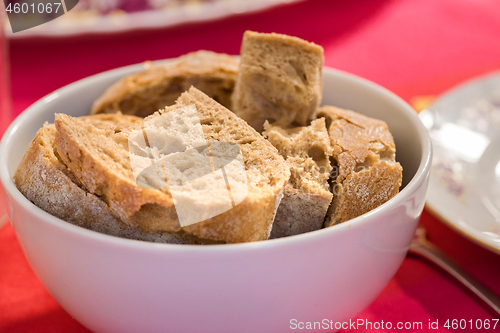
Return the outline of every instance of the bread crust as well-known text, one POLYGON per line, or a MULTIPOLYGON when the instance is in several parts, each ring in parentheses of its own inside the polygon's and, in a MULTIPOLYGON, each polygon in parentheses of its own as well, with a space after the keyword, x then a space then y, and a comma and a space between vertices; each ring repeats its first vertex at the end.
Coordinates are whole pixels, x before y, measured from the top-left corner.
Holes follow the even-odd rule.
POLYGON ((334 175, 331 189, 334 196, 325 221, 325 228, 346 221, 365 213, 381 205, 397 194, 402 183, 402 167, 395 159, 396 149, 393 138, 385 122, 365 116, 356 112, 331 106, 324 106, 318 109, 318 116, 325 117, 333 149, 334 175))
POLYGON ((144 71, 125 77, 110 87, 94 102, 91 110, 91 114, 104 113, 113 113, 119 111, 125 114, 130 114, 145 117, 167 106, 173 105, 182 92, 187 91, 191 86, 195 86, 228 108, 231 107, 231 95, 233 91, 238 69, 239 59, 230 55, 201 50, 196 52, 192 52, 175 59, 165 65, 159 66, 149 63, 144 71))
POLYGON ((330 192, 316 193, 309 193, 298 190, 287 184, 284 191, 284 196, 278 209, 271 233, 270 239, 285 237, 304 233, 321 229, 323 225, 328 208, 332 200, 332 195, 330 192))
POLYGON ((246 121, 260 133, 263 129, 264 120, 268 120, 272 124, 285 128, 297 126, 307 126, 314 118, 322 96, 322 77, 323 51, 322 47, 295 37, 273 33, 269 34, 246 31, 244 35, 241 50, 241 61, 232 99, 232 109, 235 113, 246 121))

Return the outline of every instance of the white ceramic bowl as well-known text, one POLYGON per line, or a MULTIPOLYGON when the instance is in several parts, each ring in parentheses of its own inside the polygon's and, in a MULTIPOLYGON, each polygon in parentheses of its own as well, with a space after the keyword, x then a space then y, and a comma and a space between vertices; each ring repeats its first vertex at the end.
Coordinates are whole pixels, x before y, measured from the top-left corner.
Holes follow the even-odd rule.
POLYGON ((200 246, 157 244, 118 238, 87 230, 63 221, 37 208, 16 189, 12 179, 16 168, 32 138, 45 121, 53 122, 55 111, 79 116, 87 113, 92 102, 106 88, 123 76, 141 70, 141 65, 134 65, 93 76, 64 87, 36 102, 16 119, 5 134, 0 145, 0 176, 5 190, 11 221, 29 263, 45 287, 67 312, 94 332, 286 332, 303 322, 319 322, 334 326, 355 316, 374 300, 394 275, 405 256, 424 204, 431 157, 431 145, 427 132, 410 106, 389 91, 358 77, 331 69, 324 69, 324 103, 354 110, 387 121, 397 146, 397 158, 404 168, 404 188, 390 201, 368 213, 345 223, 326 229, 286 238, 243 244, 200 246))

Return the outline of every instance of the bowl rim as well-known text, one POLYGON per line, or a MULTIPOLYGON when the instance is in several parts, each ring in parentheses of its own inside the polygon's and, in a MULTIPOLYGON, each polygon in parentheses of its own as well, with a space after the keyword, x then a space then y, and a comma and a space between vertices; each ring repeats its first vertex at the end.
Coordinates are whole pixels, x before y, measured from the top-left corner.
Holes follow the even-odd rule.
MULTIPOLYGON (((45 222, 66 232, 74 233, 93 241, 145 250, 165 250, 177 252, 202 253, 245 251, 252 249, 281 248, 306 243, 341 232, 348 228, 358 228, 371 219, 379 217, 387 210, 391 209, 402 203, 409 196, 428 178, 431 165, 432 153, 432 146, 429 134, 411 106, 398 96, 384 87, 359 76, 336 69, 324 67, 323 72, 339 76, 343 79, 354 81, 358 84, 388 98, 404 112, 408 115, 416 127, 422 146, 422 156, 417 170, 411 179, 401 191, 388 201, 374 209, 355 218, 338 225, 333 228, 326 228, 288 237, 246 243, 226 244, 221 244, 206 246, 183 244, 156 243, 118 237, 105 234, 83 228, 58 218, 36 206, 23 196, 14 183, 13 178, 9 175, 6 158, 0 159, 0 180, 6 193, 25 209, 45 222)), ((5 132, 0 142, 0 156, 6 156, 12 141, 12 137, 26 121, 36 114, 41 106, 59 97, 74 90, 78 90, 80 86, 97 81, 104 77, 122 72, 139 70, 144 66, 140 63, 102 72, 79 80, 58 89, 35 102, 25 110, 13 121, 5 132)), ((169 61, 168 59, 158 61, 158 63, 169 61)))

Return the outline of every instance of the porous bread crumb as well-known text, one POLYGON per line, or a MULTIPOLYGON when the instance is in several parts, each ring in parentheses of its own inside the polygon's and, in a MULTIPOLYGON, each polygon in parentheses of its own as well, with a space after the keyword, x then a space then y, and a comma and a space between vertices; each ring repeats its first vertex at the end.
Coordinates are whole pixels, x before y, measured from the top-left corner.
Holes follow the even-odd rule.
POLYGON ((356 112, 331 106, 324 106, 318 109, 318 116, 325 117, 333 149, 334 179, 332 179, 331 189, 334 196, 325 221, 325 228, 346 221, 365 213, 379 206, 397 194, 402 182, 402 167, 395 159, 396 149, 393 138, 385 122, 365 116, 356 112))
POLYGON ((283 128, 308 125, 315 117, 316 109, 319 105, 322 95, 322 77, 323 51, 322 47, 295 37, 273 33, 261 33, 246 31, 244 35, 241 50, 241 61, 232 99, 232 110, 260 133, 263 128, 264 121, 267 120, 272 124, 283 128))
POLYGON ((266 121, 263 134, 278 150, 285 159, 290 168, 291 176, 284 192, 284 196, 278 209, 271 234, 271 238, 278 238, 302 233, 320 229, 323 225, 326 214, 332 198, 332 194, 328 189, 328 180, 332 169, 329 159, 332 155, 332 149, 324 118, 312 121, 311 126, 286 129, 271 125, 266 121))
POLYGON ((182 92, 186 91, 193 85, 226 107, 231 108, 231 95, 233 91, 238 69, 239 59, 233 56, 201 50, 186 54, 163 65, 150 64, 145 70, 125 77, 110 87, 94 102, 91 110, 91 114, 104 113, 113 113, 118 111, 143 117, 150 115, 158 110, 174 104, 182 92))

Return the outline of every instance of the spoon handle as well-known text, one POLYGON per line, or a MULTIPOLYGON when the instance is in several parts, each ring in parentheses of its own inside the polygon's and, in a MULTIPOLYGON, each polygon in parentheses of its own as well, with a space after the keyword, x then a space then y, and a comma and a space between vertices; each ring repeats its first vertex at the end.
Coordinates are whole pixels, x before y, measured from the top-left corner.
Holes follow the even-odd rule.
POLYGON ((454 262, 442 252, 433 244, 427 240, 425 229, 421 227, 419 227, 411 244, 408 253, 425 259, 439 267, 448 273, 483 301, 500 317, 500 297, 454 262))

